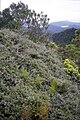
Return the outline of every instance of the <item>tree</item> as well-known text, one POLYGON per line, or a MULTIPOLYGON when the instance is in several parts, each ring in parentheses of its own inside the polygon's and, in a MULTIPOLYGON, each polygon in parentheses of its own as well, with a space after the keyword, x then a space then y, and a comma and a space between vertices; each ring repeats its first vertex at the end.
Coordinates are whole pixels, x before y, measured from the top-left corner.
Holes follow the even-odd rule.
POLYGON ((7 27, 8 27, 10 23, 13 19, 13 17, 10 12, 10 9, 8 8, 4 9, 0 14, 0 27, 3 27, 1 28, 5 27, 4 28, 7 27))
MULTIPOLYGON (((10 27, 11 28, 13 23, 18 23, 21 28, 21 25, 24 19, 28 26, 28 28, 33 27, 40 28, 40 29, 44 28, 48 28, 47 27, 49 21, 49 17, 48 19, 46 14, 45 16, 42 11, 40 14, 37 14, 33 9, 33 11, 27 7, 29 6, 27 5, 26 5, 20 1, 19 3, 18 1, 18 4, 13 3, 8 7, 10 8, 5 8, 7 9, 3 10, 1 14, 2 14, 2 18, 0 15, 1 22, 3 18, 4 23, 3 21, 3 23, 4 25, 2 26, 6 27, 10 27)), ((14 29, 17 27, 13 26, 13 30, 14 29)))
POLYGON ((79 47, 80 49, 80 29, 79 29, 75 31, 75 38, 72 40, 73 42, 76 46, 77 47, 79 47))

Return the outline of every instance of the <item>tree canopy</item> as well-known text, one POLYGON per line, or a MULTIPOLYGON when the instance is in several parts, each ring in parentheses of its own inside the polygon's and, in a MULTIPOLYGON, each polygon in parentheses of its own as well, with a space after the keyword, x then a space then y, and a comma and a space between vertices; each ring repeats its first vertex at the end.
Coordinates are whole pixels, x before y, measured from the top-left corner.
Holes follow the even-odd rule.
POLYGON ((21 2, 16 3, 18 4, 12 3, 8 8, 4 9, 1 13, 0 11, 0 28, 4 28, 6 27, 12 29, 16 29, 14 28, 18 29, 20 28, 23 21, 24 19, 27 24, 29 29, 29 27, 46 28, 47 27, 49 20, 49 18, 47 18, 47 15, 44 15, 43 12, 39 13, 36 13, 35 11, 28 8, 28 5, 26 5, 20 1, 21 2))

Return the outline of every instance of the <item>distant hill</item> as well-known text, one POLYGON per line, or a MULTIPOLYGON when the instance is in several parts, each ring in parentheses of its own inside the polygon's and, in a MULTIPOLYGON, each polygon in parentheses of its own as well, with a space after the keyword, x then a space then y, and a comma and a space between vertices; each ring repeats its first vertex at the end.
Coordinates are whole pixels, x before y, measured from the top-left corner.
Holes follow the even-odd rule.
POLYGON ((53 34, 52 38, 53 42, 58 43, 56 44, 61 44, 62 43, 67 44, 71 43, 71 41, 75 36, 75 30, 77 29, 73 28, 69 28, 71 29, 68 29, 59 33, 57 33, 53 34))
POLYGON ((80 23, 67 21, 60 21, 58 22, 54 22, 50 23, 48 27, 47 32, 54 34, 54 33, 58 33, 71 28, 79 29, 80 27, 80 23))

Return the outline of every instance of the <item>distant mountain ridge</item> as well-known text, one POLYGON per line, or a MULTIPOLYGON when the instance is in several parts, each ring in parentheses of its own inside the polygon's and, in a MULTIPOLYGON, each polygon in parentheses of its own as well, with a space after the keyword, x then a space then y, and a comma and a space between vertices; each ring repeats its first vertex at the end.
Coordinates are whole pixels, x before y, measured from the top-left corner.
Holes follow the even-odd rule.
POLYGON ((79 29, 80 27, 80 23, 67 21, 61 21, 57 22, 53 22, 48 25, 48 27, 47 32, 50 33, 55 34, 53 33, 58 33, 71 28, 79 29))
POLYGON ((71 29, 68 29, 58 33, 54 33, 52 36, 52 41, 56 43, 57 44, 69 44, 73 41, 72 40, 75 36, 75 30, 78 30, 74 28, 69 28, 71 29))

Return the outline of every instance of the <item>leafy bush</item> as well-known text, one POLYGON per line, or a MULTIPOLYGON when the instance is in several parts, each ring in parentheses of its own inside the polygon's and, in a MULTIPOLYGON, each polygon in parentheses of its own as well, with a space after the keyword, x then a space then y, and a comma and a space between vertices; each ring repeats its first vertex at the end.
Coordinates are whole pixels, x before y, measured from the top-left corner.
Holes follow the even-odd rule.
POLYGON ((28 76, 28 74, 27 70, 23 67, 21 69, 21 76, 22 76, 24 80, 26 80, 28 76))
POLYGON ((65 93, 66 92, 67 92, 68 83, 67 80, 61 81, 63 80, 59 80, 57 83, 57 92, 59 92, 61 94, 65 93))
POLYGON ((38 75, 40 74, 38 74, 35 79, 35 85, 38 87, 40 87, 42 78, 38 75))
POLYGON ((64 46, 64 50, 63 48, 62 53, 60 50, 60 54, 62 54, 62 57, 64 60, 68 58, 72 60, 77 64, 79 68, 79 73, 80 71, 80 29, 79 29, 75 31, 75 37, 76 38, 72 39, 72 43, 64 46))
POLYGON ((57 46, 54 42, 50 42, 49 41, 48 46, 54 49, 58 47, 57 46))
POLYGON ((68 59, 65 59, 64 64, 65 65, 67 74, 69 74, 73 73, 74 74, 78 77, 80 76, 78 69, 78 66, 72 61, 68 59))
MULTIPOLYGON (((1 38, 3 42, 0 43, 0 120, 18 120, 23 119, 21 120, 28 119, 35 119, 40 120, 38 119, 47 120, 59 120, 57 119, 66 120, 78 120, 80 119, 79 96, 80 91, 79 89, 79 85, 72 81, 71 82, 71 78, 69 75, 65 74, 63 62, 62 64, 61 59, 60 53, 59 55, 56 48, 54 52, 54 50, 49 48, 45 43, 41 42, 34 43, 34 42, 28 39, 27 34, 24 34, 24 31, 21 31, 13 32, 7 29, 3 30, 0 31, 5 35, 1 38)), ((71 62, 72 63, 68 63, 77 69, 75 65, 71 62)))
POLYGON ((0 39, 3 38, 4 34, 3 32, 0 32, 0 39))
POLYGON ((57 87, 57 83, 56 80, 52 80, 51 82, 50 89, 50 95, 52 96, 54 93, 57 87))

